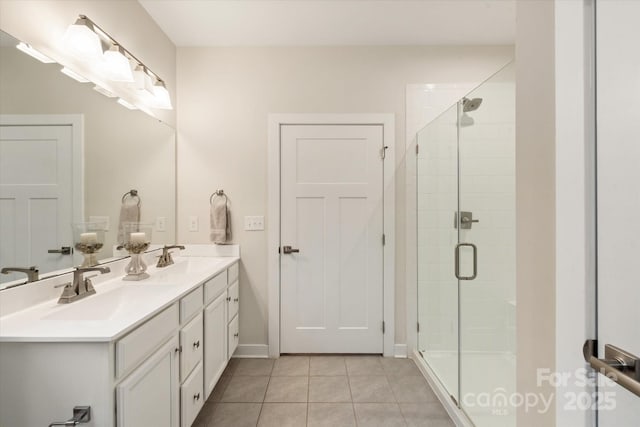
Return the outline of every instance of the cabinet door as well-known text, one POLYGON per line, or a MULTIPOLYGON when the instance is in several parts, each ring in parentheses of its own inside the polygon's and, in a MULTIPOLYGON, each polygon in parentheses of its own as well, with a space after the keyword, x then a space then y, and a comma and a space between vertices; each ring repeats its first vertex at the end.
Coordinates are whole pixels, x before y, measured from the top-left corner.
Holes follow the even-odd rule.
POLYGON ((118 427, 138 427, 143 426, 166 427, 179 427, 179 406, 178 339, 175 335, 139 367, 134 371, 116 387, 117 423, 118 427))
POLYGON ((181 387, 181 413, 182 427, 190 427, 203 406, 204 402, 203 389, 203 374, 202 365, 200 362, 181 387))
POLYGON ((208 398, 220 376, 225 368, 227 363, 227 343, 226 300, 226 294, 222 293, 219 297, 206 307, 204 314, 204 367, 205 399, 208 398))
POLYGON ((227 297, 228 305, 228 320, 231 321, 235 317, 238 312, 239 306, 239 282, 236 281, 235 283, 231 285, 228 289, 228 299, 227 297))
POLYGON ((199 361, 202 360, 203 354, 203 317, 201 312, 180 331, 180 344, 182 348, 181 357, 181 368, 180 379, 182 383, 191 372, 199 361))
POLYGON ((233 355, 238 345, 239 341, 239 316, 236 316, 228 325, 228 356, 230 359, 233 355))

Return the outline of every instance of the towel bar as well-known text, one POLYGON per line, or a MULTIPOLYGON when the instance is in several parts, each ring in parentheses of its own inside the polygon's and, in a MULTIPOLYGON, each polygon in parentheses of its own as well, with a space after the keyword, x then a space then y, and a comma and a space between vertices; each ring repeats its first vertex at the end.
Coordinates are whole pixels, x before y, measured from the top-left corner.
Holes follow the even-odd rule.
POLYGON ((128 196, 131 198, 136 198, 137 200, 137 205, 140 206, 141 200, 140 196, 138 195, 138 191, 134 189, 132 189, 124 194, 122 197, 121 201, 123 204, 128 196))

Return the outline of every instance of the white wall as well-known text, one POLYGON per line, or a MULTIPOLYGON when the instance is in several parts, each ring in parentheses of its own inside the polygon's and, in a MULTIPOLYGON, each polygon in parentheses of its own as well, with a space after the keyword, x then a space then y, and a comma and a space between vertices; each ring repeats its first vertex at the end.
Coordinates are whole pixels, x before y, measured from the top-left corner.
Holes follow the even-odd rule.
MULTIPOLYGON (((396 117, 396 141, 405 141, 405 86, 410 83, 468 82, 485 79, 513 57, 513 47, 380 47, 248 48, 178 48, 178 81, 178 240, 187 243, 208 243, 209 194, 217 188, 223 188, 231 200, 234 241, 242 246, 241 291, 244 306, 240 314, 242 344, 267 344, 267 320, 266 251, 278 248, 266 248, 266 232, 245 232, 242 228, 244 215, 266 215, 267 119, 268 113, 394 113, 396 117), (193 215, 200 219, 199 232, 188 232, 188 218, 193 215)), ((397 144, 396 188, 397 200, 396 248, 397 266, 405 266, 405 147, 397 144)), ((396 343, 404 343, 406 339, 405 304, 405 269, 396 268, 396 343)), ((272 218, 265 218, 267 228, 272 218)))
MULTIPOLYGON (((555 153, 556 145, 555 124, 555 40, 554 1, 517 1, 516 6, 517 20, 516 43, 516 289, 517 309, 517 380, 516 387, 518 393, 542 393, 546 396, 554 396, 555 389, 547 384, 539 386, 537 380, 537 368, 545 368, 555 371, 555 327, 556 266, 555 153)), ((524 405, 518 408, 516 424, 520 427, 553 427, 555 423, 555 405, 546 411, 527 410, 524 405)))
MULTIPOLYGON (((0 0, 0 29, 40 50, 55 59, 60 57, 60 49, 56 44, 62 37, 67 27, 75 22, 79 14, 86 15, 107 32, 163 79, 174 98, 176 94, 176 50, 175 46, 136 0, 102 1, 72 0, 0 0)), ((159 119, 175 127, 175 110, 155 110, 159 119)))

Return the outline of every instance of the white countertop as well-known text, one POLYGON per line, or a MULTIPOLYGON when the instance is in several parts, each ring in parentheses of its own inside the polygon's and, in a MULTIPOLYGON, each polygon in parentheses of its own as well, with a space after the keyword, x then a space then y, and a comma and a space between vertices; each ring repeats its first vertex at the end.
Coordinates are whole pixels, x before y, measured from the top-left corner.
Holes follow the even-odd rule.
MULTIPOLYGON (((159 269, 154 266, 148 268, 149 278, 138 282, 122 281, 122 271, 113 271, 100 284, 99 280, 100 276, 93 278, 96 294, 68 304, 57 304, 57 297, 5 316, 0 317, 0 342, 108 342, 118 339, 181 298, 200 285, 205 280, 216 275, 240 260, 237 256, 212 257, 196 256, 181 256, 174 254, 174 265, 159 269)), ((94 273, 86 273, 86 278, 94 273)), ((57 291, 62 292, 61 287, 57 291)))

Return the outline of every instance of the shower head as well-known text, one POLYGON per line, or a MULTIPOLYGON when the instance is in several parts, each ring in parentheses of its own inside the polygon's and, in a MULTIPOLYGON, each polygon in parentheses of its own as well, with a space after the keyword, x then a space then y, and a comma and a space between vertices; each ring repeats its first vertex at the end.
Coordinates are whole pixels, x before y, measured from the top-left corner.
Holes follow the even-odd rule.
POLYGON ((474 98, 472 99, 464 98, 462 99, 463 111, 464 113, 474 111, 479 108, 483 100, 482 98, 474 98))
POLYGON ((460 116, 459 125, 462 127, 466 127, 474 125, 474 119, 465 112, 464 111, 461 117, 460 116))

